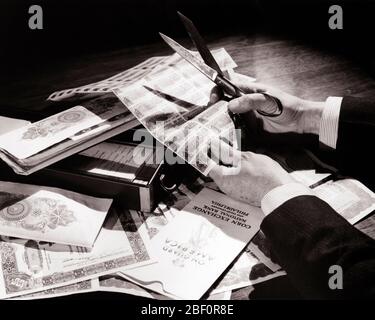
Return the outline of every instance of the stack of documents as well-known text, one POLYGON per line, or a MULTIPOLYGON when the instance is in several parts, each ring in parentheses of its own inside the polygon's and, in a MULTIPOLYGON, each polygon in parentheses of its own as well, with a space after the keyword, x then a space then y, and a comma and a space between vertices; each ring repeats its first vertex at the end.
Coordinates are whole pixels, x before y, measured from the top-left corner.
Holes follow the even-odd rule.
POLYGON ((95 198, 59 189, 40 186, 1 182, 0 203, 0 298, 8 298, 53 289, 63 286, 67 286, 77 288, 77 283, 85 281, 89 284, 93 278, 119 270, 125 270, 129 267, 139 266, 151 262, 144 240, 148 239, 138 232, 132 216, 122 214, 120 207, 111 207, 112 200, 95 198))
MULTIPOLYGON (((251 291, 254 285, 286 274, 271 256, 271 249, 266 237, 259 229, 263 215, 260 209, 233 200, 217 191, 217 187, 211 182, 199 178, 189 185, 182 184, 161 203, 152 214, 127 209, 125 204, 105 199, 97 199, 58 189, 5 183, 1 184, 1 232, 11 236, 0 236, 0 297, 6 299, 39 299, 95 291, 107 291, 127 294, 154 299, 231 299, 232 293, 241 290, 251 291)), ((375 195, 364 186, 351 180, 323 183, 319 194, 327 200, 338 204, 337 210, 349 221, 357 221, 375 207, 375 195), (335 201, 341 195, 351 195, 351 199, 335 201)))
MULTIPOLYGON (((92 248, 73 245, 66 245, 42 241, 30 240, 1 236, 0 247, 0 298, 7 298, 25 296, 35 297, 35 293, 38 292, 37 296, 59 292, 64 295, 68 291, 72 293, 90 288, 95 280, 100 276, 144 265, 152 262, 147 250, 147 238, 136 226, 136 217, 125 214, 120 207, 111 209, 98 235, 92 248)), ((56 226, 56 234, 63 234, 63 230, 77 237, 86 237, 91 233, 90 224, 78 231, 74 229, 74 224, 78 225, 79 221, 70 221, 68 217, 59 218, 55 219, 66 219, 61 224, 68 223, 68 225, 56 226)), ((93 217, 89 216, 85 222, 90 222, 93 217)), ((55 213, 51 210, 50 215, 52 220, 55 213)), ((66 241, 71 237, 65 235, 66 241)), ((30 214, 38 210, 36 207, 30 214)))
POLYGON ((199 179, 194 187, 182 185, 163 203, 158 206, 152 214, 127 209, 126 205, 106 199, 97 199, 58 189, 4 183, 3 187, 15 192, 2 198, 1 221, 14 228, 7 233, 18 237, 1 236, 0 247, 0 298, 39 299, 93 291, 110 291, 157 299, 203 298, 208 299, 229 299, 232 290, 252 285, 285 274, 268 256, 266 239, 258 234, 250 244, 249 240, 258 232, 262 214, 259 209, 233 200, 218 192, 204 187, 206 183, 199 179), (182 210, 178 210, 184 202, 188 205, 182 210), (82 246, 81 242, 85 237, 87 246, 82 246), (156 283, 164 283, 159 289, 156 283), (94 236, 95 242, 90 243, 94 236))
POLYGON ((0 135, 0 158, 10 166, 16 173, 26 175, 32 173, 91 146, 112 137, 139 124, 123 105, 111 93, 74 107, 34 123, 29 123, 23 126, 0 135))

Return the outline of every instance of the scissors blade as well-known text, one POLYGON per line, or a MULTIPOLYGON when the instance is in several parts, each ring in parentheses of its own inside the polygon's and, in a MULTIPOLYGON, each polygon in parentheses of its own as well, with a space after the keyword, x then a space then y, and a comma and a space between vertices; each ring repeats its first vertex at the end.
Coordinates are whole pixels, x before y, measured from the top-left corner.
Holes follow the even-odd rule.
POLYGON ((202 58, 207 65, 214 69, 222 76, 224 76, 224 74, 220 68, 220 67, 211 53, 206 44, 204 40, 199 33, 192 21, 181 13, 177 12, 189 35, 191 39, 195 45, 202 58))
POLYGON ((192 65, 212 81, 215 82, 216 78, 217 78, 218 72, 209 66, 207 65, 201 60, 195 56, 188 50, 186 49, 175 41, 167 36, 161 33, 159 33, 160 35, 167 44, 177 53, 184 59, 192 65))

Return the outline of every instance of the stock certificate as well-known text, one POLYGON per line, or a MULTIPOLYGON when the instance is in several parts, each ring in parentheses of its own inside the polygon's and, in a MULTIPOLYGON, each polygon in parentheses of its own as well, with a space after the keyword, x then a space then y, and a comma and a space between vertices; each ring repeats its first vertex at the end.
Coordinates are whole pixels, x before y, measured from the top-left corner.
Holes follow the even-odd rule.
POLYGON ((69 285, 54 288, 34 293, 27 294, 22 296, 18 296, 10 299, 15 300, 26 300, 43 299, 52 298, 70 295, 91 292, 99 290, 99 281, 96 277, 96 279, 87 280, 69 285))
POLYGON ((33 240, 86 247, 92 247, 112 203, 112 199, 106 199, 96 198, 81 194, 61 189, 32 185, 0 181, 0 235, 33 240))
POLYGON ((99 277, 99 276, 152 263, 147 244, 148 236, 138 231, 134 217, 123 209, 120 204, 114 207, 106 220, 92 250, 81 247, 68 246, 36 241, 2 237, 0 243, 0 298, 8 298, 68 285, 99 277))
POLYGON ((84 135, 103 122, 128 111, 118 100, 114 95, 111 94, 92 100, 83 106, 76 106, 65 111, 56 114, 34 123, 29 124, 6 133, 0 136, 0 150, 17 159, 25 159, 38 153, 54 145, 67 139, 82 139, 84 135))
POLYGON ((342 216, 352 224, 356 223, 375 210, 375 194, 360 182, 353 179, 342 179, 344 180, 330 181, 313 189, 316 195, 325 201, 342 216))

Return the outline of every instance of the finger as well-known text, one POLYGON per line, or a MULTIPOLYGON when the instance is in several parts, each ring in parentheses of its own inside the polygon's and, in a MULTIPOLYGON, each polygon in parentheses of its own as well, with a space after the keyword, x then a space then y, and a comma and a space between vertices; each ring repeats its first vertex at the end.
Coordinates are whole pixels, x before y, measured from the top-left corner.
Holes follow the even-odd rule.
POLYGON ((243 113, 247 112, 251 110, 262 110, 267 104, 268 106, 267 98, 262 94, 258 93, 255 93, 251 94, 247 94, 241 97, 231 100, 228 104, 228 109, 234 113, 243 113))
POLYGON ((241 152, 223 141, 219 139, 214 139, 210 141, 210 144, 211 158, 218 162, 220 161, 225 164, 228 165, 233 166, 237 166, 241 160, 241 152))
POLYGON ((258 154, 253 152, 247 151, 246 152, 242 152, 241 155, 241 159, 244 161, 254 161, 255 157, 256 158, 258 154))
POLYGON ((212 167, 209 173, 209 175, 215 182, 220 187, 221 182, 224 177, 232 176, 238 174, 238 169, 235 167, 229 167, 223 166, 216 164, 216 165, 212 167))
POLYGON ((211 90, 210 95, 210 99, 208 104, 210 105, 215 103, 222 99, 223 95, 223 93, 221 89, 217 86, 216 86, 211 90))
POLYGON ((247 93, 251 93, 264 92, 270 89, 268 86, 261 83, 255 82, 255 79, 238 73, 232 73, 230 76, 232 83, 239 87, 242 90, 247 93))

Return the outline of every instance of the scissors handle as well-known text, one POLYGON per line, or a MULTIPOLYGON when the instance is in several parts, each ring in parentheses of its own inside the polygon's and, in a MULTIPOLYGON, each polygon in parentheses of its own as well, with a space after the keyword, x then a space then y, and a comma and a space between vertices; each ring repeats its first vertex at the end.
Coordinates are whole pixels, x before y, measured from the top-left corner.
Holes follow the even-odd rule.
MULTIPOLYGON (((263 108, 263 110, 256 110, 260 115, 268 117, 276 117, 282 114, 283 108, 281 101, 277 98, 270 95, 268 93, 262 92, 266 99, 266 104, 263 108)), ((245 94, 241 89, 236 86, 227 79, 219 75, 218 75, 214 82, 223 89, 226 94, 234 98, 240 97, 245 94)))
MULTIPOLYGON (((249 125, 244 119, 243 115, 228 110, 228 113, 232 120, 237 130, 236 132, 237 136, 237 141, 241 141, 241 150, 251 150, 251 135, 249 125)), ((260 115, 268 117, 276 117, 282 114, 283 110, 283 107, 279 99, 268 94, 264 92, 262 93, 266 99, 267 104, 262 108, 265 110, 256 110, 260 115)), ((230 97, 225 99, 228 100, 246 95, 243 91, 225 78, 218 75, 214 82, 230 97)))
POLYGON ((240 97, 245 94, 244 93, 243 91, 228 80, 225 78, 219 75, 216 76, 215 82, 228 96, 235 98, 240 97))
POLYGON ((267 105, 262 109, 264 110, 257 110, 258 113, 263 116, 270 117, 276 117, 282 114, 283 110, 283 106, 280 100, 277 98, 264 92, 262 93, 266 99, 267 105), (265 110, 270 110, 268 111, 265 110))

